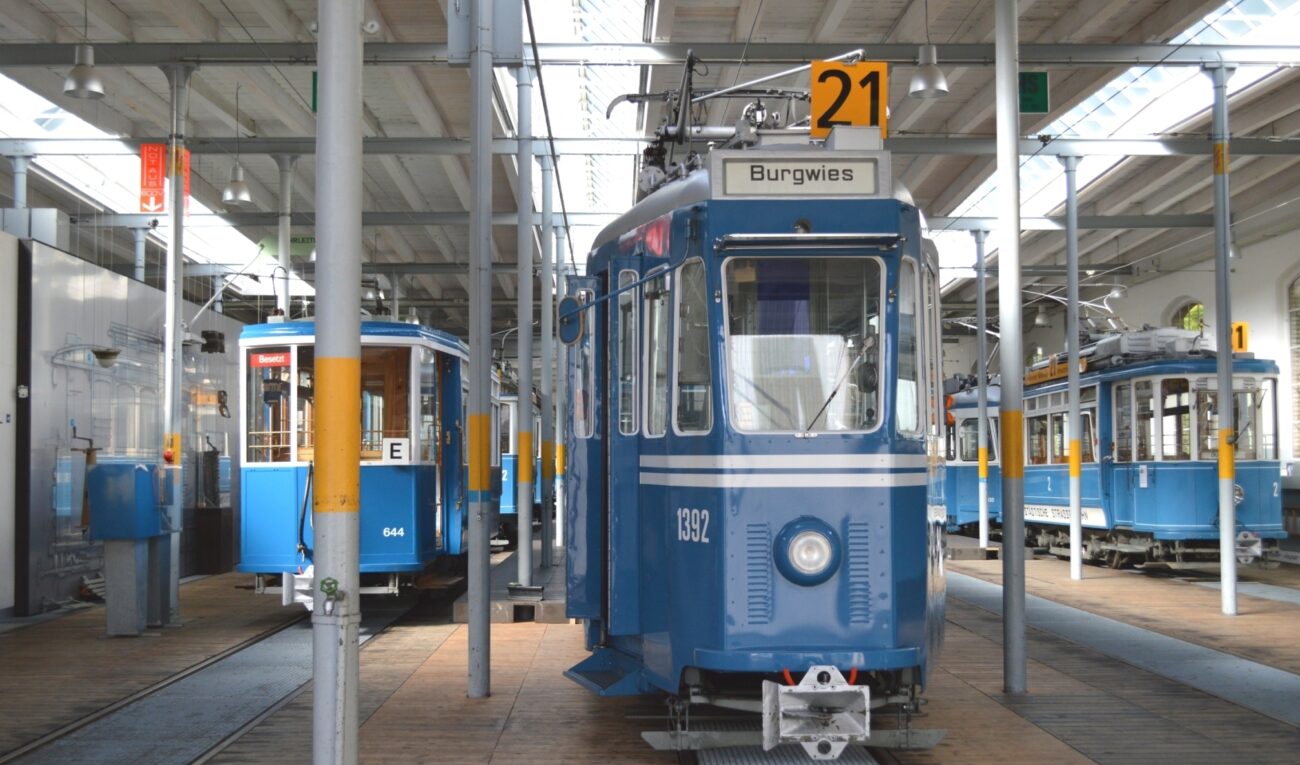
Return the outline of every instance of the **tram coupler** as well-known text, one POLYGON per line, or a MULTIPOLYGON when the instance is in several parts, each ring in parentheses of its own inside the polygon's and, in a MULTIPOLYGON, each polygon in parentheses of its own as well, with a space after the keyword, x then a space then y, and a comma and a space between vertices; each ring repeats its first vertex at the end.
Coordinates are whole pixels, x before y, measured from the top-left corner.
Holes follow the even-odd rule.
POLYGON ((784 743, 799 743, 813 760, 834 760, 851 743, 866 743, 870 736, 870 692, 868 686, 849 684, 838 669, 832 666, 814 666, 808 670, 797 685, 785 685, 769 681, 763 681, 763 747, 766 752, 784 743))

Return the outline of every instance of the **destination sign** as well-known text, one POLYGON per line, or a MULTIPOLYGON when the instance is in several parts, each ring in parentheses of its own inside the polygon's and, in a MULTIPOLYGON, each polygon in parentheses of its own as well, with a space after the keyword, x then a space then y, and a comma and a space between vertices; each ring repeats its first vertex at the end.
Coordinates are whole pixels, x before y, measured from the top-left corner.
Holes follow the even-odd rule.
MULTIPOLYGON (((1028 522, 1034 522, 1056 524, 1069 524, 1071 519, 1071 512, 1068 506, 1049 505, 1025 503, 1024 508, 1024 520, 1028 522)), ((1106 524, 1104 510, 1099 507, 1081 507, 1081 522, 1084 527, 1105 528, 1106 524)))
POLYGON ((787 157, 735 156, 723 159, 723 194, 727 196, 752 196, 775 197, 800 196, 873 196, 879 193, 877 179, 878 159, 867 157, 829 157, 824 154, 810 153, 809 157, 787 157))

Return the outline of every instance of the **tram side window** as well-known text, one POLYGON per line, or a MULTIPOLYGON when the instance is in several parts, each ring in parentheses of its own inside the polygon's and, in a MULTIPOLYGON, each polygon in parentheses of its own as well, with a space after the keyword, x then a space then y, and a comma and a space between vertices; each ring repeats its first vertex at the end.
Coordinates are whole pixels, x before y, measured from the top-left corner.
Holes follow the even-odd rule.
POLYGON ((1038 465, 1049 464, 1049 427, 1047 415, 1039 415, 1027 418, 1027 438, 1028 460, 1030 465, 1038 465))
POLYGON ((682 266, 677 315, 676 414, 676 428, 682 432, 707 432, 712 428, 711 397, 712 385, 709 346, 708 306, 708 289, 703 261, 693 260, 682 266))
POLYGON ((1133 383, 1136 439, 1135 457, 1136 461, 1154 461, 1154 452, 1155 436, 1157 421, 1155 417, 1153 401, 1154 384, 1149 379, 1133 383))
POLYGON ((438 393, 438 371, 436 361, 436 354, 431 350, 426 348, 421 350, 420 377, 420 437, 421 441, 420 460, 426 462, 441 461, 440 403, 438 393))
MULTIPOLYGON (((594 354, 595 350, 591 332, 584 332, 577 349, 576 360, 576 379, 573 388, 573 406, 574 436, 581 438, 590 438, 594 432, 595 359, 594 354)), ((583 303, 588 303, 590 299, 583 299, 583 303)))
POLYGON ((500 409, 498 435, 498 451, 503 454, 515 454, 515 449, 511 444, 513 435, 512 430, 516 404, 512 403, 503 403, 500 409))
POLYGON ((1191 459, 1191 423, 1190 386, 1187 378, 1168 378, 1161 381, 1161 431, 1162 437, 1161 458, 1166 461, 1178 461, 1191 459))
POLYGON ((921 432, 921 397, 920 390, 921 356, 921 342, 917 332, 920 324, 917 309, 918 300, 917 271, 914 261, 906 259, 901 262, 898 286, 899 339, 898 346, 898 367, 896 395, 896 429, 903 434, 917 434, 921 432))
POLYGON ((1082 462, 1090 463, 1095 461, 1095 442, 1096 438, 1095 419, 1095 409, 1088 409, 1081 412, 1082 436, 1081 440, 1082 462))
POLYGON ((966 418, 961 421, 959 434, 960 460, 964 462, 973 462, 978 461, 978 418, 966 418))
POLYGON ((290 368, 291 350, 287 347, 249 349, 247 358, 248 376, 247 411, 247 458, 249 462, 287 462, 291 459, 290 438, 290 368))
POLYGON ((1132 428, 1133 416, 1131 400, 1131 386, 1127 383, 1115 385, 1114 396, 1115 423, 1114 421, 1115 456, 1116 462, 1130 462, 1132 458, 1132 428))
POLYGON ((314 441, 315 431, 314 408, 314 346, 297 346, 297 432, 296 436, 298 449, 297 458, 299 462, 311 462, 314 458, 314 441))
POLYGON ((361 356, 362 445, 361 450, 361 461, 377 461, 383 458, 382 447, 384 438, 410 438, 409 418, 410 348, 398 347, 363 346, 361 356))
MULTIPOLYGON (((618 296, 617 333, 618 348, 615 356, 618 366, 618 410, 620 434, 630 435, 637 433, 637 409, 638 363, 637 290, 632 287, 618 296)), ((637 280, 637 274, 632 271, 621 271, 619 277, 619 289, 627 288, 637 280)))
MULTIPOLYGON (((1273 380, 1268 380, 1260 390, 1235 390, 1234 395, 1234 423, 1237 439, 1234 445, 1234 456, 1236 460, 1276 459, 1273 393, 1273 380)), ((1217 393, 1213 391, 1200 391, 1197 397, 1198 457, 1204 460, 1213 460, 1218 458, 1218 428, 1217 393)))
POLYGON ((645 410, 646 432, 647 436, 661 436, 665 434, 667 423, 668 365, 670 344, 669 333, 669 300, 670 296, 667 276, 661 276, 648 282, 645 287, 644 296, 646 363, 645 410))
POLYGON ((1257 423, 1259 438, 1259 445, 1258 458, 1264 460, 1277 460, 1277 433, 1275 400, 1276 381, 1271 378, 1264 380, 1260 393, 1261 398, 1257 407, 1258 412, 1257 423))
POLYGON ((1062 411, 1049 415, 1050 435, 1050 463, 1063 464, 1067 462, 1068 444, 1069 434, 1067 424, 1067 415, 1062 411))

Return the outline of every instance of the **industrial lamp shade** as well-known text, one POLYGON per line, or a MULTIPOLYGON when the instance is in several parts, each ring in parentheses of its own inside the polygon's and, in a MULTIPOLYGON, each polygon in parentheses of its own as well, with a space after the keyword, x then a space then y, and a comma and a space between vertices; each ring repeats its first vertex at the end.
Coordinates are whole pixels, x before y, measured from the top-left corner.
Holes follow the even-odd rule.
POLYGON ((236 164, 232 169, 230 181, 223 191, 222 198, 223 203, 227 205, 240 206, 251 204, 252 200, 250 188, 244 179, 244 172, 241 164, 236 164))
POLYGON ((911 80, 909 88, 909 95, 918 98, 935 98, 948 95, 949 91, 945 75, 937 64, 937 54, 936 47, 930 43, 919 47, 918 63, 919 67, 911 80))
POLYGON ((65 80, 63 92, 72 97, 87 99, 102 99, 105 94, 103 83, 96 72, 94 66, 94 55, 93 46, 86 44, 80 44, 75 47, 75 63, 65 80))
POLYGON ((1046 306, 1039 305, 1033 322, 1034 326, 1042 328, 1051 326, 1047 312, 1046 306))

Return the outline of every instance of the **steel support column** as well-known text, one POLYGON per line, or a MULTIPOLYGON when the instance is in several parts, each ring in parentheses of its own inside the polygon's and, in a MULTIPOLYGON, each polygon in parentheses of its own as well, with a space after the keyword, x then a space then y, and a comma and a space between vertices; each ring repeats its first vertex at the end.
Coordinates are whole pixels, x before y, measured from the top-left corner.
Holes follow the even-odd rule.
MULTIPOLYGON (((554 403, 555 459, 554 463, 555 477, 553 483, 555 494, 554 504, 555 522, 554 544, 556 548, 563 549, 565 545, 565 528, 566 498, 565 475, 567 468, 567 452, 566 448, 568 349, 564 344, 556 342, 554 403)), ((561 297, 567 294, 567 270, 563 263, 563 252, 558 249, 555 256, 556 270, 555 274, 557 295, 561 297)))
POLYGON ((290 232, 292 208, 292 194, 293 170, 298 156, 292 155, 276 155, 275 159, 279 172, 279 184, 277 232, 277 254, 278 262, 283 271, 280 281, 275 282, 277 308, 281 310, 287 319, 290 314, 291 251, 290 232))
POLYGON ((1020 192, 1018 146, 1019 124, 1018 89, 1018 0, 995 0, 995 74, 998 187, 1001 193, 999 260, 999 303, 1001 399, 1000 403, 1003 539, 1003 620, 1004 690, 1009 693, 1026 692, 1023 470, 1022 426, 1023 356, 1020 257, 1020 192))
MULTIPOLYGON (((554 181, 555 159, 551 154, 543 152, 539 159, 541 171, 541 221, 540 232, 542 272, 540 276, 541 323, 540 332, 540 380, 549 383, 551 372, 551 361, 549 332, 550 320, 549 312, 551 283, 549 279, 550 265, 556 251, 554 235, 554 181)), ((562 448, 551 457, 549 447, 553 443, 547 419, 544 414, 539 438, 541 442, 542 500, 541 512, 544 525, 549 520, 552 509, 551 500, 554 494, 555 461, 562 452, 562 448)), ((549 565, 551 559, 546 544, 546 525, 543 529, 541 559, 549 565)), ((549 387, 539 393, 545 398, 540 405, 553 407, 557 402, 551 400, 549 387)))
POLYGON ((1233 72, 1233 66, 1221 64, 1206 69, 1213 82, 1212 137, 1214 145, 1212 166, 1214 195, 1216 300, 1215 330, 1217 347, 1217 392, 1219 477, 1218 482, 1219 535, 1221 578, 1221 610, 1224 615, 1237 615, 1237 577, 1235 549, 1236 536, 1235 499, 1235 420, 1233 385, 1233 364, 1231 295, 1229 249, 1231 241, 1230 224, 1229 154, 1228 150, 1229 126, 1227 83, 1233 72))
POLYGON ((976 324, 977 344, 978 414, 978 479, 979 547, 986 550, 989 540, 988 467, 988 448, 989 442, 988 421, 987 316, 985 248, 987 231, 977 230, 973 232, 976 252, 977 308, 976 324))
POLYGON ((475 0, 471 13, 474 38, 471 54, 471 167, 472 205, 470 211, 470 324, 469 481, 470 508, 468 550, 468 696, 475 699, 490 696, 490 624, 489 620, 490 578, 489 540, 490 502, 490 403, 491 263, 492 159, 491 149, 492 127, 491 94, 493 71, 493 0, 475 0))
MULTIPOLYGON (((518 139, 517 208, 519 213, 517 235, 517 354, 518 366, 517 431, 516 502, 518 527, 517 562, 517 582, 526 587, 532 587, 533 498, 534 464, 533 455, 534 421, 532 400, 533 382, 533 237, 531 218, 533 208, 532 191, 532 72, 526 64, 516 69, 518 107, 517 126, 518 139)), ((547 368, 543 366, 540 374, 547 375, 547 368)))
POLYGON ((149 622, 151 626, 180 625, 179 605, 180 537, 182 519, 182 465, 184 449, 181 439, 182 425, 180 413, 183 407, 183 341, 186 329, 183 316, 183 244, 185 199, 183 177, 185 138, 190 80, 193 69, 188 66, 173 66, 166 70, 172 107, 167 166, 169 205, 167 216, 170 226, 164 282, 163 445, 163 473, 171 491, 171 500, 166 509, 165 534, 150 539, 149 550, 149 622))
POLYGON ((313 506, 314 550, 313 655, 313 764, 318 765, 355 765, 358 759, 359 626, 361 615, 359 562, 360 458, 360 320, 362 160, 362 38, 363 4, 360 0, 319 0, 320 106, 317 117, 319 148, 315 192, 318 206, 316 279, 317 321, 315 360, 317 401, 324 402, 315 416, 315 452, 313 506))
POLYGON ((146 254, 147 234, 150 229, 145 227, 132 227, 130 230, 133 236, 134 250, 134 264, 133 277, 140 282, 145 282, 147 261, 146 254))
MULTIPOLYGON (((556 355, 554 351, 557 341, 554 331, 554 263, 552 259, 545 259, 542 264, 541 285, 541 367, 542 371, 541 388, 543 485, 541 539, 541 565, 546 568, 552 565, 554 556, 555 524, 555 439, 552 376, 556 372, 553 361, 556 355)), ((554 228, 555 244, 553 258, 560 259, 564 251, 566 230, 562 218, 554 228)))
POLYGON ((1066 255, 1067 287, 1065 327, 1068 365, 1067 390, 1068 407, 1067 418, 1069 480, 1070 538, 1070 575, 1073 580, 1082 580, 1082 517, 1081 496, 1082 436, 1079 369, 1080 344, 1079 329, 1079 270, 1077 172, 1078 157, 1067 156, 1059 158, 1065 169, 1066 193, 1066 255))
POLYGON ((12 169, 13 185, 13 207, 17 209, 23 209, 27 207, 28 173, 28 166, 32 157, 28 155, 10 155, 12 169))

